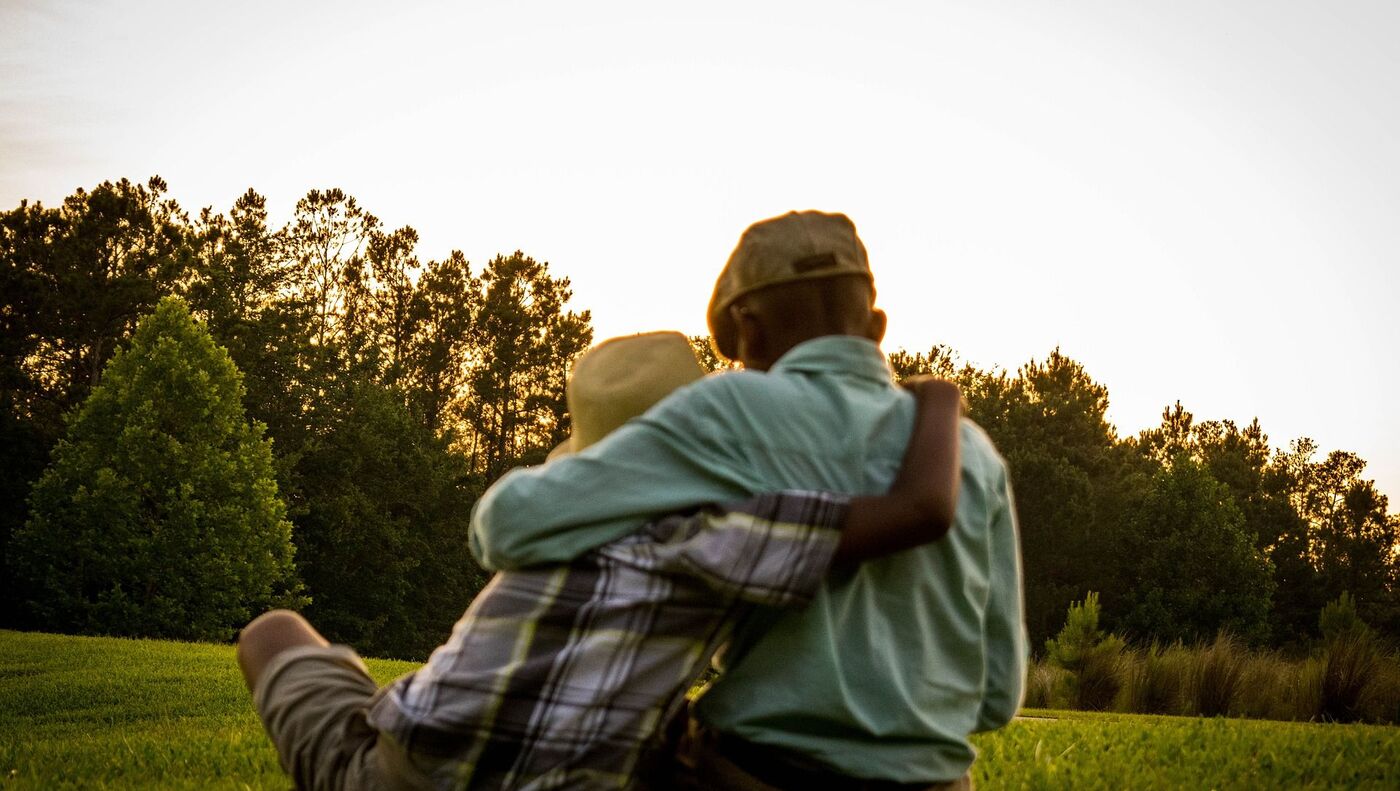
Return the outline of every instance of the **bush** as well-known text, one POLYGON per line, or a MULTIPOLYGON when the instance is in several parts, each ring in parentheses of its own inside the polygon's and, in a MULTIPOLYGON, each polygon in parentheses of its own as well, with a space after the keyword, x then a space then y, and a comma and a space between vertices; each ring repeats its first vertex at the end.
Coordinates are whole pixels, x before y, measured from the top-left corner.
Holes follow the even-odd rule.
POLYGON ((1361 707, 1362 719, 1367 722, 1400 724, 1400 654, 1393 653, 1382 661, 1366 690, 1361 707))
POLYGON ((1125 655, 1120 676, 1121 691, 1114 707, 1120 711, 1153 714, 1175 714, 1181 710, 1183 693, 1191 661, 1190 653, 1179 643, 1163 649, 1160 643, 1155 642, 1142 651, 1133 651, 1125 655))
POLYGON ((1063 669, 1043 661, 1031 662, 1029 667, 1024 706, 1032 708, 1064 708, 1071 705, 1068 695, 1071 679, 1070 674, 1063 669))
POLYGON ((1240 687, 1245 665, 1249 657, 1246 649, 1228 633, 1222 631, 1213 643, 1193 651, 1185 698, 1186 706, 1185 714, 1211 717, 1228 714, 1240 687))
POLYGON ((1373 681, 1382 670, 1385 658, 1378 640, 1369 630, 1350 630, 1339 632, 1324 645, 1321 659, 1323 667, 1321 683, 1321 715, 1323 719, 1338 722, 1353 722, 1362 718, 1363 711, 1372 703, 1367 700, 1373 681))
POLYGON ((1318 719, 1321 702, 1321 663, 1314 661, 1290 662, 1275 651, 1248 656, 1230 713, 1237 716, 1281 720, 1308 721, 1318 719))
POLYGON ((1115 638, 1101 637, 1092 618, 1095 602, 1086 599, 1056 640, 1048 641, 1052 656, 1029 667, 1025 706, 1039 708, 1103 709, 1109 688, 1118 693, 1111 701, 1114 710, 1130 713, 1217 716, 1224 715, 1294 721, 1326 720, 1400 724, 1400 653, 1386 653, 1374 631, 1346 631, 1311 658, 1292 660, 1275 651, 1252 653, 1229 633, 1221 633, 1213 643, 1188 648, 1179 643, 1164 647, 1156 642, 1143 649, 1126 648, 1115 638), (1102 681, 1111 657, 1113 681, 1102 681))
POLYGON ((1319 618, 1319 626, 1324 642, 1329 642, 1352 635, 1368 632, 1369 628, 1357 613, 1354 600, 1349 592, 1343 592, 1337 599, 1328 603, 1322 608, 1319 618))
POLYGON ((1085 710, 1100 711, 1110 708, 1118 695, 1120 687, 1119 676, 1119 665, 1124 644, 1121 638, 1110 635, 1093 650, 1086 654, 1074 687, 1078 707, 1085 710))
POLYGON ((1118 664, 1125 642, 1115 635, 1107 635, 1098 628, 1099 618, 1098 594, 1090 591, 1082 602, 1072 603, 1068 611, 1065 625, 1057 636, 1046 643, 1048 662, 1071 673, 1068 698, 1076 708, 1088 710, 1104 710, 1112 704, 1119 691, 1118 664))

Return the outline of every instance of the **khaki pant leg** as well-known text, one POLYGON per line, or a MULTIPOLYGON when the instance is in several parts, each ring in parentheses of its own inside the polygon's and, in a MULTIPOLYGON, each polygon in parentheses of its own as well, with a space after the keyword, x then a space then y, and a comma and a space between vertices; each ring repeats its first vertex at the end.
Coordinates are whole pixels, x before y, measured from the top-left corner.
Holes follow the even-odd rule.
POLYGON ((367 722, 368 707, 378 689, 358 655, 347 646, 302 646, 282 652, 269 663, 254 694, 254 704, 277 751, 281 765, 301 791, 392 791, 427 788, 421 777, 414 777, 402 753, 391 741, 382 738, 367 722))

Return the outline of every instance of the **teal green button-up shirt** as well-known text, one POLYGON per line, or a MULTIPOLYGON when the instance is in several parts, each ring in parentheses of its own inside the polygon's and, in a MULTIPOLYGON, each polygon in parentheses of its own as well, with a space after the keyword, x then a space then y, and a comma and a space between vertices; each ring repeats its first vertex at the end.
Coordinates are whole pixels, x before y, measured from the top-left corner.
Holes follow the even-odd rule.
MULTIPOLYGON (((1004 725, 1020 705, 1027 652, 1023 620, 1019 545, 1005 465, 982 430, 965 420, 961 428, 962 479, 955 526, 943 540, 832 574, 806 610, 766 612, 743 623, 721 661, 725 671, 695 709, 703 722, 755 742, 798 750, 853 776, 915 782, 954 779, 966 771, 974 756, 967 734, 1004 725)), ((822 490, 859 496, 881 492, 892 482, 913 428, 913 399, 895 385, 879 347, 865 339, 833 335, 794 347, 768 371, 715 374, 677 391, 645 414, 577 455, 507 474, 482 497, 472 515, 472 549, 487 568, 510 568, 564 561, 630 533, 651 519, 691 507, 785 489, 822 490)))

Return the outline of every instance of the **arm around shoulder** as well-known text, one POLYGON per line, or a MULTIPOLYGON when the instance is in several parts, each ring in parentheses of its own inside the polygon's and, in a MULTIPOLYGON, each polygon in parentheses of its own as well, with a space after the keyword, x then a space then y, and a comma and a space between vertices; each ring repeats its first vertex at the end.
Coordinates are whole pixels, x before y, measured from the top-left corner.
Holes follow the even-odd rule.
POLYGON ((914 428, 900 468, 889 491, 883 495, 856 498, 852 501, 837 550, 837 563, 858 562, 914 547, 942 538, 952 526, 960 481, 960 461, 959 444, 961 395, 954 383, 929 377, 921 377, 904 383, 914 394, 916 407, 914 428))
POLYGON ((490 570, 501 570, 515 568, 528 564, 528 554, 520 544, 522 540, 529 541, 530 531, 521 529, 523 522, 516 522, 518 517, 530 518, 528 512, 523 512, 520 505, 529 501, 524 491, 532 485, 525 479, 533 468, 518 468, 508 472, 487 490, 473 505, 469 527, 469 545, 471 551, 483 568, 490 570))
POLYGON ((683 509, 748 494, 733 473, 723 442, 703 434, 684 417, 700 412, 692 388, 682 388, 642 417, 631 421, 582 452, 535 467, 513 470, 491 486, 473 509, 470 530, 471 549, 486 569, 503 570, 554 562, 565 562, 628 534, 653 518, 683 509))

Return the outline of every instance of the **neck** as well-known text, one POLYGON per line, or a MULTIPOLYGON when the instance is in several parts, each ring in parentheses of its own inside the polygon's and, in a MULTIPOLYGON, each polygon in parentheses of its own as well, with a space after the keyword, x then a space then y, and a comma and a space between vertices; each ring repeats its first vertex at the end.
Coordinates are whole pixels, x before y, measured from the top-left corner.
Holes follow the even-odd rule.
POLYGON ((837 336, 869 339, 865 334, 834 332, 822 334, 805 334, 800 337, 788 338, 777 342, 771 343, 760 353, 748 355, 741 355, 741 361, 746 369, 766 372, 780 359, 798 345, 814 339, 837 336))

